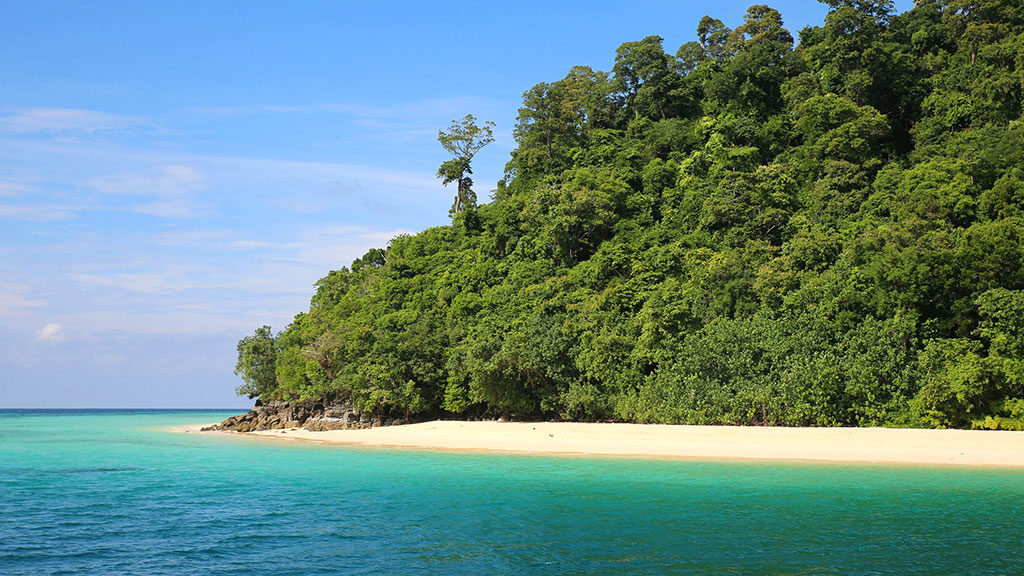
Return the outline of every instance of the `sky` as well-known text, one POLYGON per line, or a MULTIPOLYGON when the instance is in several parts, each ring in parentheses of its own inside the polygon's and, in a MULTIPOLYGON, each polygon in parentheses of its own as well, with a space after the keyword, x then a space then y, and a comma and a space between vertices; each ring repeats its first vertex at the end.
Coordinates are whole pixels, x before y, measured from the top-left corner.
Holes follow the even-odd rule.
MULTIPOLYGON (((235 396, 236 341, 266 323, 279 330, 308 305, 315 281, 396 235, 447 223, 452 194, 434 176, 446 156, 436 139, 438 130, 467 114, 496 122, 495 140, 473 160, 475 189, 482 200, 493 189, 514 146, 512 131, 522 93, 538 82, 560 80, 574 64, 610 71, 618 45, 658 34, 669 54, 694 37, 696 24, 706 12, 735 28, 750 3, 650 1, 631 8, 620 2, 430 2, 92 1, 5 1, 0 38, 0 408, 247 408, 252 400, 235 396)), ((812 0, 774 2, 792 33, 823 20, 828 7, 812 0)), ((900 0, 896 9, 909 10, 912 0, 900 0)))

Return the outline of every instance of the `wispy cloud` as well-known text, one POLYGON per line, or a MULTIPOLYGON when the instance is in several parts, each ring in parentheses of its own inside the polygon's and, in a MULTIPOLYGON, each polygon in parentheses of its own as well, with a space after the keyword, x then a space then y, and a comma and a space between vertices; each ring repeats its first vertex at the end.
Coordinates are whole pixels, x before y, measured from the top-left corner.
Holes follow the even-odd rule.
POLYGON ((9 197, 19 196, 27 192, 30 192, 36 190, 33 186, 20 182, 5 180, 0 180, 0 197, 4 196, 9 197))
POLYGON ((233 250, 245 250, 268 249, 288 249, 300 247, 301 243, 278 243, 261 240, 236 240, 226 244, 226 248, 233 250))
POLYGON ((76 217, 83 206, 51 204, 6 204, 0 203, 0 218, 31 222, 47 222, 71 219, 76 217))
POLYGON ((196 215, 196 209, 193 204, 193 193, 207 187, 207 179, 196 169, 183 165, 164 165, 145 173, 123 173, 92 179, 89 183, 90 187, 105 194, 118 195, 146 196, 153 197, 152 201, 133 204, 128 207, 128 211, 169 218, 190 217, 196 215))
POLYGON ((253 239, 239 238, 239 232, 226 229, 194 229, 192 230, 178 230, 157 234, 152 237, 152 241, 155 245, 174 247, 201 247, 214 250, 258 250, 273 249, 278 250, 295 248, 302 245, 297 242, 279 242, 261 239, 253 239))
POLYGON ((28 285, 0 282, 0 317, 7 317, 24 313, 31 309, 36 309, 48 306, 47 301, 32 296, 30 288, 28 285))
POLYGON ((0 132, 11 134, 67 134, 71 133, 92 134, 103 132, 122 132, 132 128, 144 126, 146 122, 138 118, 106 113, 93 110, 66 108, 20 108, 7 111, 7 114, 0 116, 0 132))
POLYGON ((245 104, 222 106, 196 107, 188 109, 189 112, 201 115, 232 116, 287 113, 294 114, 317 114, 330 113, 365 118, 406 118, 443 116, 462 117, 469 111, 508 108, 509 101, 475 97, 456 97, 454 98, 432 98, 408 101, 385 105, 363 104, 347 102, 334 102, 280 105, 264 104, 245 104))
POLYGON ((223 157, 210 156, 196 158, 196 162, 209 165, 231 173, 243 173, 251 177, 275 179, 281 181, 290 179, 323 181, 344 189, 373 190, 365 184, 369 181, 378 184, 393 184, 420 187, 439 187, 433 174, 423 175, 398 170, 346 163, 296 161, 267 158, 223 157))
POLYGON ((268 304, 275 303, 276 298, 264 296, 258 303, 252 300, 245 300, 246 308, 222 306, 216 309, 197 311, 180 306, 167 307, 159 310, 139 310, 126 314, 123 310, 83 309, 64 314, 61 319, 69 326, 79 327, 74 333, 76 338, 82 337, 116 331, 130 335, 179 335, 222 334, 226 332, 246 333, 270 319, 280 325, 283 320, 291 318, 295 313, 294 301, 285 303, 278 309, 266 308, 268 304))
POLYGON ((91 182, 93 187, 105 193, 129 195, 156 195, 160 196, 177 195, 190 192, 202 187, 204 180, 203 176, 196 170, 190 167, 181 165, 169 165, 159 167, 151 173, 124 173, 96 179, 91 182))
POLYGON ((370 230, 365 228, 352 226, 326 226, 312 229, 306 232, 295 258, 300 262, 317 268, 325 272, 330 269, 348 265, 355 259, 360 257, 371 248, 384 248, 393 237, 414 232, 401 228, 390 230, 370 230))
MULTIPOLYGON (((439 185, 432 169, 414 169, 406 162, 390 166, 376 166, 359 163, 295 160, 265 157, 181 153, 105 143, 94 145, 86 142, 21 140, 0 137, 0 153, 7 154, 13 162, 32 165, 37 187, 52 195, 49 204, 57 204, 53 191, 61 190, 64 198, 84 199, 86 192, 99 192, 89 197, 91 209, 126 211, 172 218, 203 216, 227 202, 237 201, 244 193, 246 201, 272 205, 275 209, 301 214, 323 212, 326 199, 336 207, 339 202, 358 209, 361 214, 370 213, 379 222, 383 210, 409 219, 425 207, 438 202, 444 205, 449 193, 439 185), (128 170, 118 169, 126 165, 134 167, 128 170), (199 191, 212 191, 200 196, 199 191)), ((51 215, 44 210, 26 208, 9 201, 0 215, 35 220, 51 220, 68 217, 80 207, 56 206, 66 208, 51 215)))
MULTIPOLYGON (((266 239, 236 238, 234 234, 210 230, 183 231, 153 235, 152 244, 189 250, 189 263, 180 258, 167 262, 157 260, 132 262, 132 269, 83 270, 67 274, 69 279, 83 286, 149 297, 186 299, 192 304, 205 302, 207 297, 198 294, 205 291, 215 299, 238 298, 240 294, 295 294, 300 302, 308 296, 312 284, 329 270, 346 266, 373 247, 385 247, 392 237, 412 232, 405 229, 380 230, 357 226, 319 226, 301 230, 298 235, 266 239), (245 251, 245 256, 227 256, 228 252, 245 251), (234 262, 228 267, 216 264, 225 261, 234 262)), ((115 303, 123 297, 112 291, 109 299, 115 303)))
MULTIPOLYGON (((315 281, 331 270, 348 265, 372 247, 383 247, 397 234, 444 222, 450 194, 435 180, 432 162, 398 152, 380 160, 368 155, 342 153, 295 160, 299 153, 287 146, 271 149, 183 140, 164 146, 145 139, 155 132, 141 120, 81 111, 48 114, 47 109, 5 111, 0 107, 0 155, 6 159, 0 177, 0 220, 36 221, 0 250, 0 276, 47 288, 43 293, 0 285, 0 313, 9 316, 0 325, 18 330, 27 346, 47 323, 59 323, 71 346, 92 332, 119 330, 132 334, 190 334, 245 331, 267 322, 281 328, 309 303, 315 281), (164 220, 137 218, 129 214, 160 215, 164 220)), ((434 105, 421 103, 400 107, 337 106, 335 119, 358 135, 372 131, 420 132, 432 141, 438 128, 467 110, 458 103, 434 105)), ((300 114, 302 107, 267 107, 246 113, 300 114)), ((167 113, 190 127, 199 115, 181 121, 181 111, 167 113)))
POLYGON ((302 247, 303 243, 296 241, 283 242, 270 240, 239 237, 242 232, 226 229, 194 229, 190 230, 178 230, 156 234, 151 237, 152 244, 171 247, 201 247, 211 250, 229 250, 233 251, 252 250, 288 250, 302 247))
POLYGON ((179 272, 166 270, 151 271, 110 274, 106 276, 91 274, 75 273, 69 275, 71 279, 80 282, 104 287, 121 289, 130 292, 145 294, 168 294, 196 287, 212 288, 217 286, 206 286, 190 280, 179 272))
POLYGON ((158 233, 151 236, 151 240, 155 245, 176 247, 183 246, 207 246, 231 240, 235 237, 235 231, 227 229, 214 229, 199 228, 195 229, 176 230, 158 233))
POLYGON ((434 140, 439 129, 447 125, 450 121, 471 113, 483 119, 494 117, 505 110, 514 109, 518 102, 476 97, 457 97, 414 100, 385 105, 380 105, 340 102, 282 105, 264 104, 245 104, 226 106, 191 108, 188 112, 201 116, 224 118, 248 116, 297 115, 337 116, 345 119, 356 126, 368 129, 368 137, 398 143, 403 143, 418 139, 434 140))
POLYGON ((291 113, 305 113, 322 111, 322 108, 314 106, 290 105, 244 104, 238 105, 194 107, 186 109, 186 113, 203 116, 220 117, 231 117, 266 114, 291 113))

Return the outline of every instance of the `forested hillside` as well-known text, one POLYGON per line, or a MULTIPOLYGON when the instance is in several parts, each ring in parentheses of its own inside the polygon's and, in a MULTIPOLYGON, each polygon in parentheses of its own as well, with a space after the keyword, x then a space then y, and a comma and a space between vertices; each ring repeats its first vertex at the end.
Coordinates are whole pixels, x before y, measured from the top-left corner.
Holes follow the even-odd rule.
POLYGON ((277 335, 267 326, 239 342, 240 393, 267 399, 349 398, 363 412, 408 417, 493 417, 686 423, 1023 428, 1024 422, 1024 127, 1021 120, 1024 80, 1024 8, 1018 0, 920 0, 913 10, 896 16, 888 0, 826 0, 831 9, 823 25, 804 29, 795 39, 774 9, 757 4, 736 24, 705 17, 697 25, 697 39, 669 52, 656 35, 621 45, 609 73, 576 66, 561 80, 540 83, 525 92, 514 133, 518 144, 489 202, 477 204, 470 177, 473 145, 485 145, 490 129, 469 116, 441 136, 452 155, 438 176, 459 189, 451 225, 397 238, 317 282, 309 308, 277 335))

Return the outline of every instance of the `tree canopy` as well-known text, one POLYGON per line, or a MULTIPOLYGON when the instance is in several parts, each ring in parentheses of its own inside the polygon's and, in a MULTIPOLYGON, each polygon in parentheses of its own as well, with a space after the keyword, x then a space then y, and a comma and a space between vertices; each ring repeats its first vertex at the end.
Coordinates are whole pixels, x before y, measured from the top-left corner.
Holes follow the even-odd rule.
POLYGON ((491 202, 477 205, 469 177, 472 155, 492 140, 491 125, 466 116, 438 134, 450 156, 437 173, 444 184, 458 184, 451 224, 399 237, 318 281, 310 306, 275 336, 267 326, 239 342, 240 393, 265 399, 349 398, 361 411, 415 417, 497 417, 683 423, 1024 428, 1024 8, 1011 1, 922 0, 910 11, 896 15, 889 0, 830 0, 824 23, 790 34, 777 10, 755 4, 733 28, 709 15, 696 24, 696 40, 667 53, 660 37, 650 36, 618 47, 610 73, 580 67, 526 90, 513 134, 517 144, 491 202))

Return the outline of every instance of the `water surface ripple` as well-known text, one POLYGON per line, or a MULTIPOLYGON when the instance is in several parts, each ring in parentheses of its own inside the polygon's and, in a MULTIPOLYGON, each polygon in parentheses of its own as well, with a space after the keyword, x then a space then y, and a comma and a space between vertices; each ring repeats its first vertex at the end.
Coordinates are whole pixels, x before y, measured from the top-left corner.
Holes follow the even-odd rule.
POLYGON ((1018 470, 718 461, 714 462, 451 453, 316 446, 227 436, 171 433, 169 426, 223 419, 227 413, 161 411, 59 412, 0 411, 0 574, 270 575, 349 574, 640 574, 849 575, 1021 574, 1024 563, 1024 473, 1018 470))

